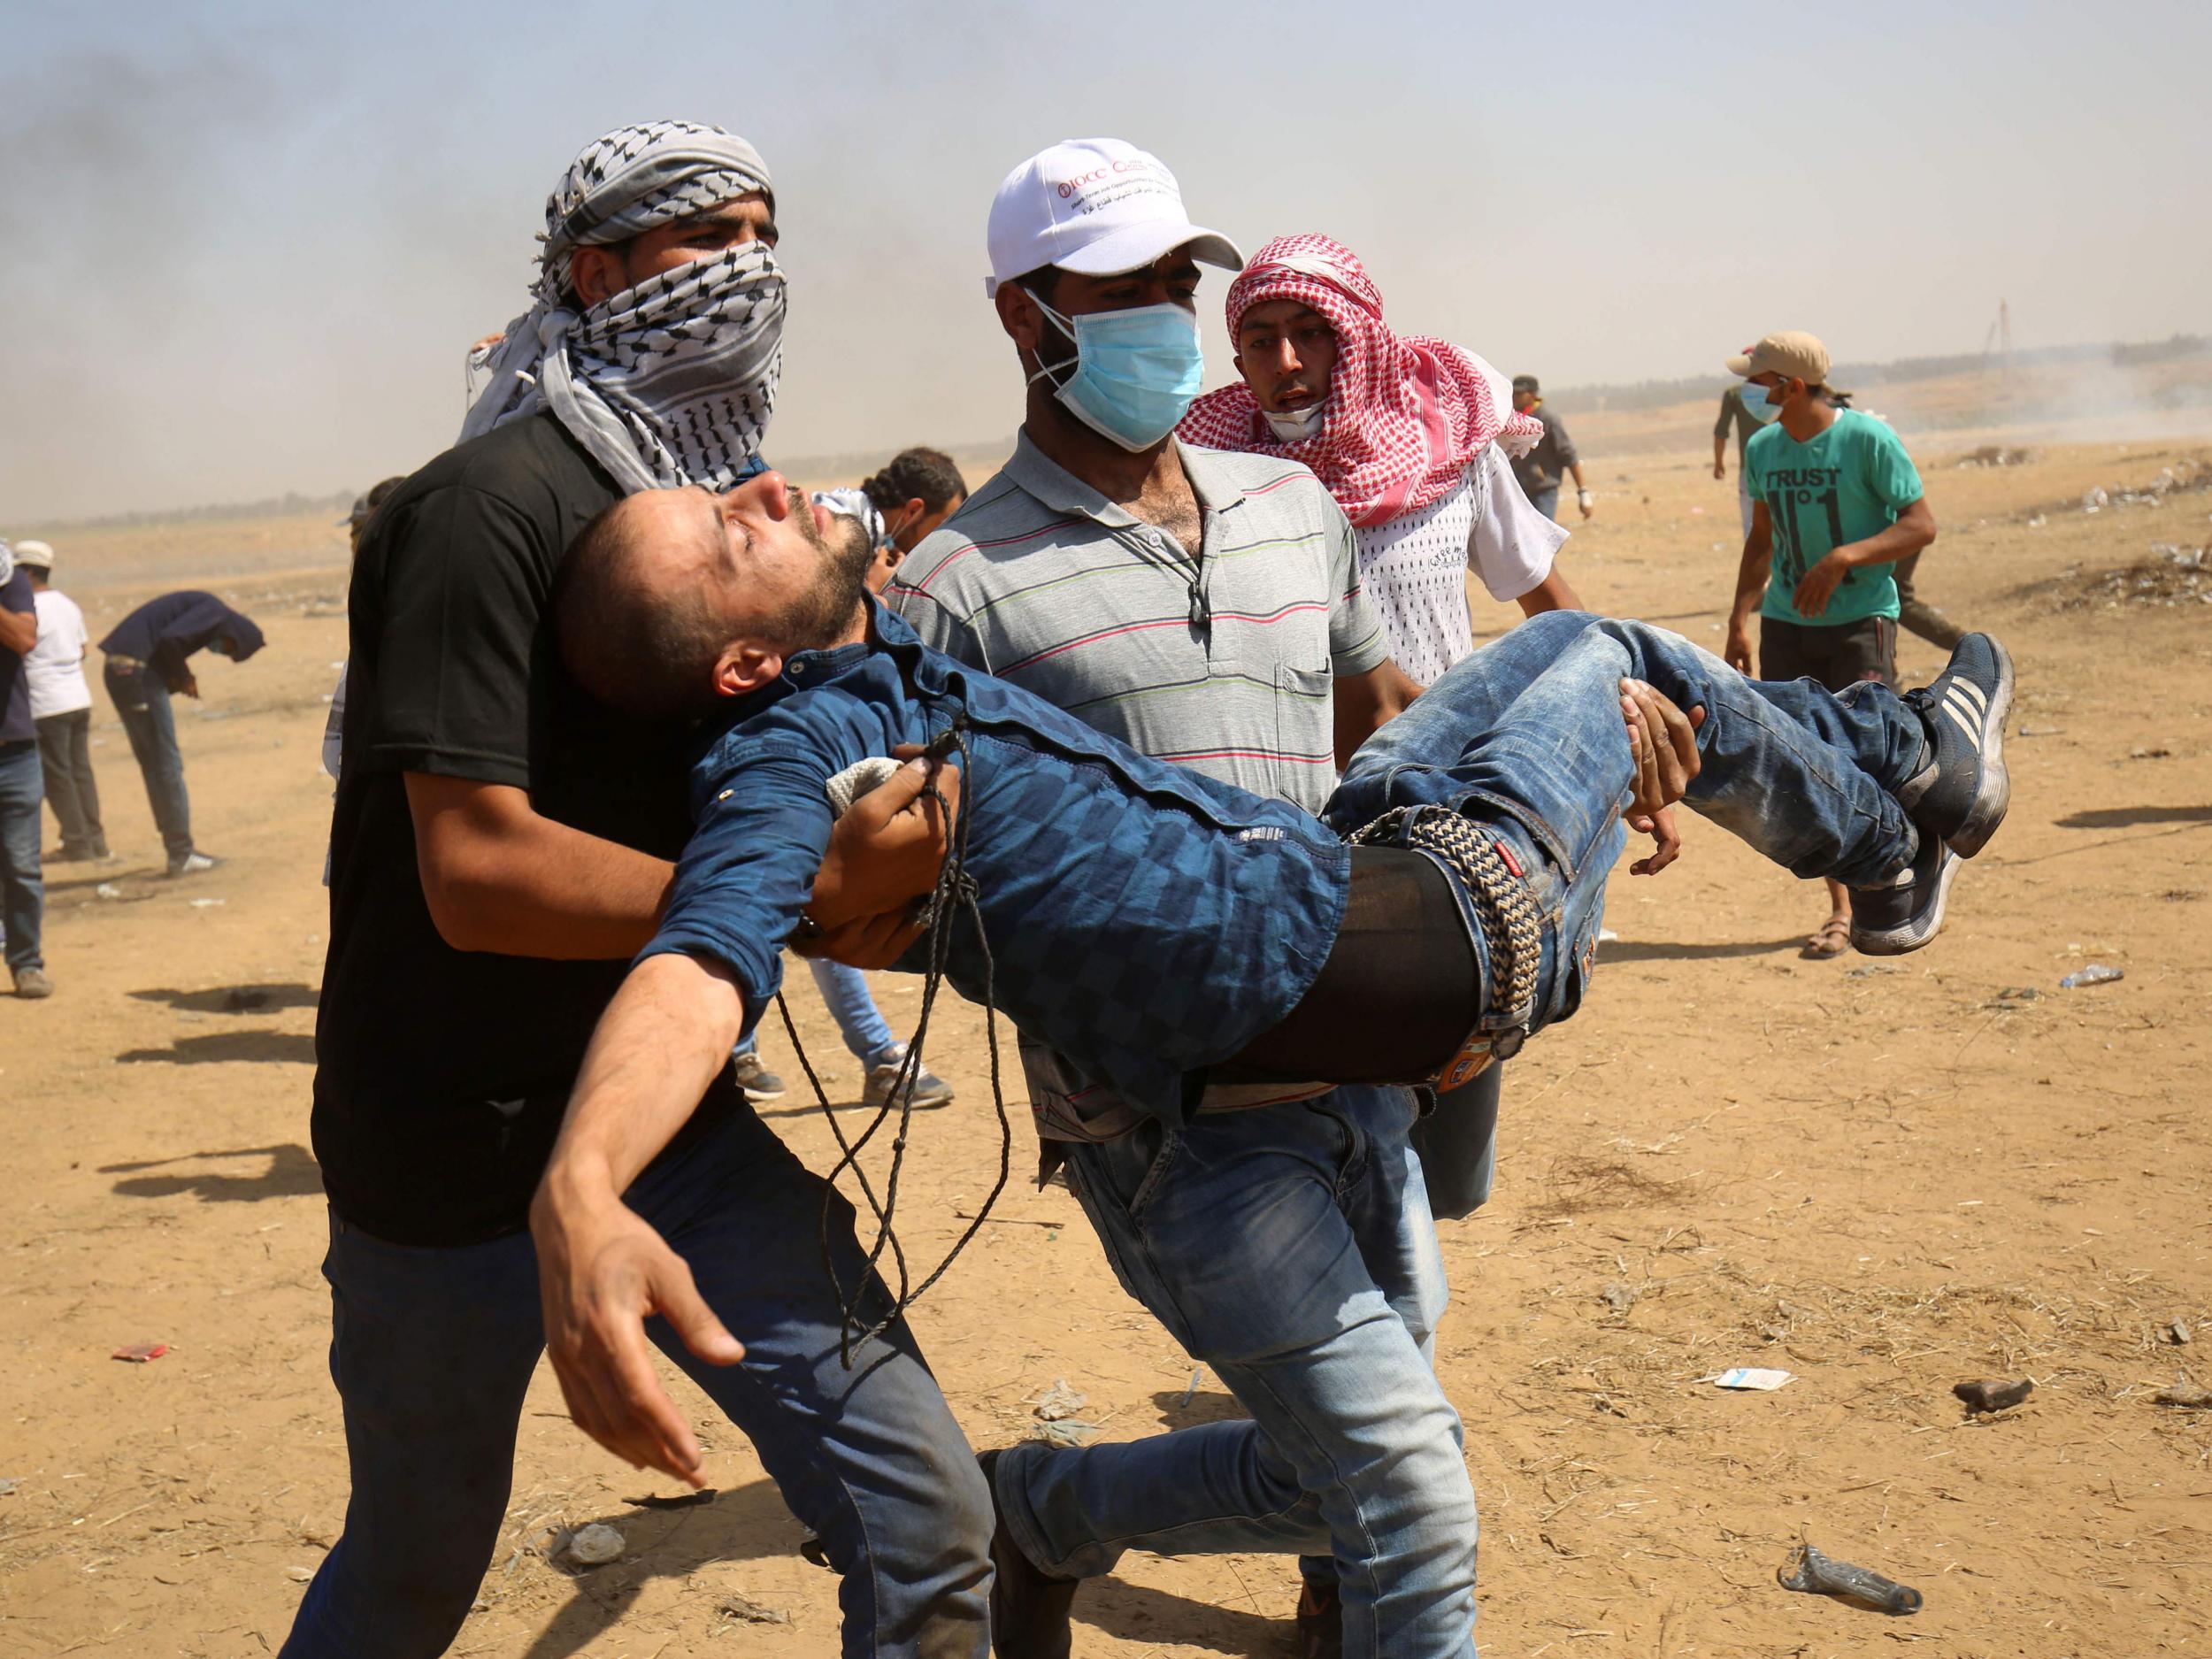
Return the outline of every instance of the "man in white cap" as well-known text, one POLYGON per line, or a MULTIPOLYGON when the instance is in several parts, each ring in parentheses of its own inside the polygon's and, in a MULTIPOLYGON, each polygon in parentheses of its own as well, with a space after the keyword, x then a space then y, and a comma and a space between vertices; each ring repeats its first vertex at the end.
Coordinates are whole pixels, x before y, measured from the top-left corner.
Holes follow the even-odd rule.
MULTIPOLYGON (((1828 394, 1829 352, 1818 338, 1801 330, 1771 334, 1725 364, 1742 382, 1738 396, 1755 419, 1779 411, 1745 446, 1742 478, 1753 506, 1726 639, 1724 658, 1741 672, 1753 673, 1752 615, 1761 618, 1757 675, 1765 680, 1812 679, 1837 693, 1863 680, 1894 687, 1899 595, 1893 567, 1933 542, 1938 530, 1916 467, 1894 431, 1886 422, 1835 403, 1828 394)), ((1846 887, 1829 879, 1829 916, 1805 942, 1806 956, 1832 958, 1851 947, 1851 900, 1846 887)))
POLYGON ((111 860, 89 752, 92 697, 82 669, 88 637, 81 610, 68 595, 50 585, 55 556, 50 543, 27 540, 16 545, 17 562, 31 580, 40 638, 26 662, 32 711, 37 730, 46 798, 58 821, 63 841, 53 861, 111 860))
MULTIPOLYGON (((670 1147, 622 1191, 547 1194, 541 1178, 592 1025, 656 926, 689 830, 686 726, 622 716, 566 676, 552 638, 551 594, 575 534, 625 495, 673 481, 723 488, 755 472, 778 373, 784 301, 768 172, 750 144, 713 126, 665 120, 612 131, 583 150, 549 197, 533 310, 507 330, 462 442, 394 490, 366 526, 350 580, 349 676, 331 861, 332 938, 319 1018, 312 1140, 331 1204, 332 1374, 342 1403, 352 1488, 342 1534, 309 1587, 283 1655, 393 1659, 442 1653, 467 1616, 506 1517, 524 1394, 548 1340, 540 1270, 558 1286, 557 1368, 572 1416, 594 1425, 607 1310, 652 1310, 655 1336, 754 1444, 768 1473, 840 1572, 847 1655, 984 1657, 991 1511, 964 1439, 902 1322, 846 1369, 838 1354, 844 1314, 824 1255, 872 1308, 879 1297, 850 1217, 749 1107, 726 1068, 670 1147), (747 1347, 695 1356, 680 1335, 718 1317, 747 1347), (641 1225, 666 1240, 645 1260, 641 1225), (534 1248, 533 1199, 549 1210, 534 1248)), ((944 845, 929 819, 871 814, 815 880, 814 920, 833 929, 899 907, 931 887, 944 845)), ((921 793, 910 775, 887 809, 921 793)))
MULTIPOLYGON (((1067 1655, 1075 1582, 1109 1571, 1128 1548, 1180 1554, 1273 1550, 1334 1555, 1341 1582, 1345 1648, 1417 1658, 1471 1654, 1476 1517, 1455 1417, 1427 1361, 1445 1287, 1418 1166, 1409 1149, 1414 1097, 1394 1087, 1210 1087, 1176 1125, 1140 1111, 1062 1057, 1025 1041, 1023 1056, 1048 1166, 1065 1157, 1076 1191, 1124 1285, 1233 1390, 1251 1417, 1078 1451, 1029 1442, 986 1455, 999 1513, 993 1635, 1001 1659, 1067 1655)), ((1352 526, 1313 472, 1292 460, 1192 448, 1173 432, 1203 381, 1194 302, 1201 263, 1237 270, 1237 248, 1187 219, 1173 174, 1156 157, 1115 139, 1061 142, 1014 169, 989 212, 990 294, 1028 386, 1015 457, 900 567, 885 595, 932 646, 1025 687, 1145 752, 1316 810, 1327 798, 1341 759, 1418 692, 1388 659, 1379 619, 1362 590, 1352 526)))

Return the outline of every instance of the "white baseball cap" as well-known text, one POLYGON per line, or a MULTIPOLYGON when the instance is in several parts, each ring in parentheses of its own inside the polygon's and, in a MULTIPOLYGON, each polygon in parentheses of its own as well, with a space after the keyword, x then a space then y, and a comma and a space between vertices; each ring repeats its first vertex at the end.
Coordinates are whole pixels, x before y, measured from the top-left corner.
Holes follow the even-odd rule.
POLYGON ((54 564, 54 553, 50 544, 39 540, 25 540, 12 544, 15 562, 19 565, 31 565, 50 572, 54 564))
POLYGON ((1244 256, 1225 236, 1189 223, 1175 177, 1156 157, 1119 139, 1064 140, 1021 164, 1001 184, 990 209, 987 235, 992 274, 986 278, 986 295, 995 295, 999 286, 1048 265, 1095 277, 1146 267, 1171 250, 1189 244, 1193 257, 1230 271, 1241 269, 1244 256))

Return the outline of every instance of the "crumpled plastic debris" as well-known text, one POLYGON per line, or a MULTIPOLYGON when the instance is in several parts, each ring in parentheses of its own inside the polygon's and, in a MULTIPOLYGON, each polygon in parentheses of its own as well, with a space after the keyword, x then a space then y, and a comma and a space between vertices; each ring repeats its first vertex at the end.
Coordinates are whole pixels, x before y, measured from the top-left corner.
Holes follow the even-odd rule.
POLYGON ((1071 1388, 1064 1379, 1056 1379, 1050 1386, 1029 1401, 1035 1417, 1045 1423, 1071 1418, 1088 1403, 1087 1395, 1071 1388))
POLYGON ((2120 981, 2124 978, 2124 971, 2109 965, 2093 962, 2075 972, 2063 977, 2060 982, 2062 988, 2078 988, 2120 981))
POLYGON ((137 1363, 144 1363, 161 1357, 169 1351, 169 1345, 164 1341, 126 1345, 114 1350, 111 1357, 116 1360, 137 1363))
POLYGON ((1827 1595, 1896 1617, 1919 1612, 1924 1601, 1919 1591, 1898 1583, 1873 1571, 1832 1559, 1807 1542, 1801 1541, 1789 1563, 1777 1572, 1778 1582, 1788 1590, 1827 1595))
POLYGON ((1098 1431, 1096 1425, 1072 1417, 1032 1423, 1025 1438, 1056 1446, 1074 1448, 1084 1446, 1098 1431))

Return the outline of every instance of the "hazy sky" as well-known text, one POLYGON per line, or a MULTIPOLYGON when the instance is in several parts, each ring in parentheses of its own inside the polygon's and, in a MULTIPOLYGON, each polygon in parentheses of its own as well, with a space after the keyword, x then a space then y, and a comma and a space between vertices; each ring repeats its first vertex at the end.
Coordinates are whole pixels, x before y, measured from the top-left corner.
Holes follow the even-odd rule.
MULTIPOLYGON (((0 523, 352 488, 416 465, 451 441, 463 411, 464 349, 523 308, 546 193, 583 143, 614 125, 663 115, 717 122, 754 140, 775 173, 793 308, 771 458, 1001 439, 1018 422, 1019 373, 982 294, 984 216, 995 185, 1022 157, 1059 137, 1114 134, 1157 151, 1179 174, 1192 216, 1253 248, 1272 234, 1325 229, 1363 254, 1402 330, 1442 334, 1555 384, 1694 374, 1770 327, 1810 326, 1851 360, 1978 349, 2001 296, 2020 347, 2212 330, 2211 5, 1863 1, 1824 8, 1581 0, 1574 5, 1106 4, 587 5, 545 0, 57 6, 0 0, 0 523)), ((1201 288, 1211 384, 1231 373, 1218 311, 1224 277, 1201 288)))

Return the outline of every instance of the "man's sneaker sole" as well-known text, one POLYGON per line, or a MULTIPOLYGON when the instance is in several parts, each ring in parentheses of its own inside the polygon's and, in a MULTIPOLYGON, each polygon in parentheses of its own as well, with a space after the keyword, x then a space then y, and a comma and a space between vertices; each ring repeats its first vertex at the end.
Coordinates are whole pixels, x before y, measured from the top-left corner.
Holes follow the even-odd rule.
POLYGON ((1985 635, 1998 667, 1997 686, 1985 704, 1981 688, 1962 679, 1953 680, 1930 705, 1928 718, 1951 722, 1976 745, 1983 761, 1982 773, 1973 801, 1958 827, 1945 838, 1947 845, 1962 858, 1972 858, 1986 845, 2006 817, 2009 798, 2008 771, 2002 758, 2004 729, 2015 693, 2015 672, 2009 652, 1994 636, 1985 635))
MULTIPOLYGON (((1878 956, 1898 956, 1918 950, 1932 941, 1942 927, 1948 890, 1961 866, 1961 857, 1947 845, 1943 844, 1933 876, 1915 884, 1921 902, 1912 914, 1886 926, 1862 926, 1860 917, 1860 889, 1853 889, 1852 946, 1861 954, 1878 956)), ((1867 890, 1872 897, 1883 896, 1878 892, 1867 890)))

